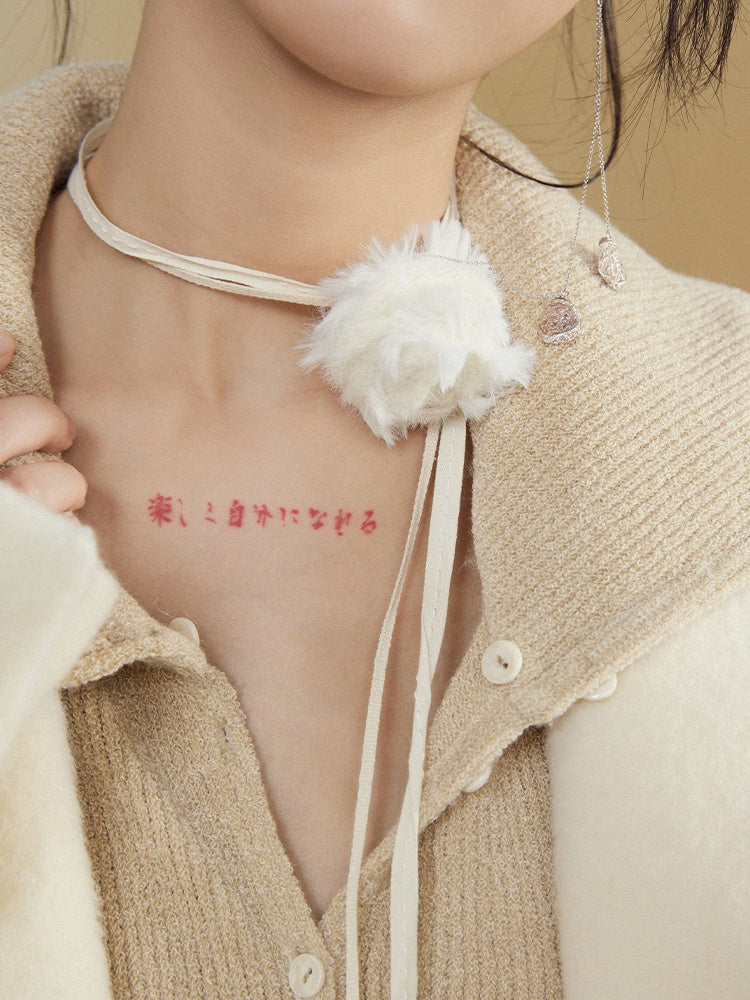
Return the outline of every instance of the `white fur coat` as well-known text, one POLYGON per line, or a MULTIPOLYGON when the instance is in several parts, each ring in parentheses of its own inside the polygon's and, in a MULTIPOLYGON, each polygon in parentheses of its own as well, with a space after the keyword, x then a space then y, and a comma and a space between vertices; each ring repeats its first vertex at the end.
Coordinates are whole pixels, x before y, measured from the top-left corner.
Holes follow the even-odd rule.
POLYGON ((68 517, 53 515, 0 482, 0 808, 0 995, 7 1000, 98 1000, 109 996, 108 968, 97 918, 97 902, 83 835, 72 760, 67 748, 66 725, 58 687, 113 606, 118 587, 98 560, 93 533, 68 517))

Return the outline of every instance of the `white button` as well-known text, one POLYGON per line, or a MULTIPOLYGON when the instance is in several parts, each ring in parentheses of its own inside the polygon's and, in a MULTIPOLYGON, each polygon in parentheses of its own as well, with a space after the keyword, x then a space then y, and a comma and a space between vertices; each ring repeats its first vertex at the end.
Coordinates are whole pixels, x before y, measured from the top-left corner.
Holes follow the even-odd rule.
POLYGON ((488 781, 492 772, 492 765, 490 764, 482 771, 480 773, 475 780, 466 786, 463 790, 467 793, 472 793, 477 791, 483 787, 488 781))
POLYGON ((584 700, 595 701, 605 700, 613 695, 617 687, 617 675, 611 672, 605 679, 598 688, 588 695, 584 696, 584 700))
POLYGON ((522 655, 520 650, 514 642, 507 640, 499 640, 489 645, 482 658, 482 671, 486 679, 494 684, 505 684, 514 680, 520 672, 522 663, 522 655))
POLYGON ((316 996, 321 990, 325 981, 325 972, 323 964, 316 956, 306 953, 297 956, 292 962, 289 969, 289 984, 295 996, 299 998, 310 998, 316 996))
POLYGON ((169 622, 169 627, 193 642, 199 646, 199 633, 194 623, 190 620, 184 617, 177 617, 169 622))

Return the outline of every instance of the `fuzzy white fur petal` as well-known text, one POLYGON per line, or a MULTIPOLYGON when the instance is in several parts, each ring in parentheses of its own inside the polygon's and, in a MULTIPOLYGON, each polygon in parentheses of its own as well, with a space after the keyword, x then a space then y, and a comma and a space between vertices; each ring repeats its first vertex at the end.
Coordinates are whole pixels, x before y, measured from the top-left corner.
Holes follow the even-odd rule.
POLYGON ((420 235, 416 231, 394 246, 384 249, 375 241, 366 257, 319 283, 333 304, 300 344, 304 353, 300 365, 308 371, 319 367, 325 379, 338 391, 343 402, 357 409, 375 434, 391 444, 414 426, 442 419, 459 410, 469 419, 481 418, 507 391, 529 384, 535 352, 521 343, 512 341, 502 306, 502 296, 485 254, 472 245, 470 234, 456 219, 444 224, 434 222, 420 235))
POLYGON ((76 788, 75 769, 68 749, 66 725, 58 687, 112 608, 117 595, 117 585, 98 560, 93 533, 70 518, 52 514, 0 482, 0 669, 0 996, 15 1000, 108 1000, 111 996, 107 959, 98 918, 98 904, 85 842, 76 788))
POLYGON ((748 1000, 750 990, 750 588, 740 592, 667 639, 619 675, 618 688, 608 701, 577 703, 550 726, 547 747, 551 789, 559 934, 564 996, 574 1000, 748 1000))

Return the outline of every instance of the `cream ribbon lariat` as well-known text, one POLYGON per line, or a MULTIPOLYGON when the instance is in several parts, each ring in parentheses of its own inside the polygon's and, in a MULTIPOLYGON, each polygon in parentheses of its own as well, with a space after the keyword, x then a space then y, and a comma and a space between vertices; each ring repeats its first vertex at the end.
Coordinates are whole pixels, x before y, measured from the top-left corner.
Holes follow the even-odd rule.
MULTIPOLYGON (((443 638, 457 535, 466 438, 466 421, 461 415, 455 415, 442 422, 430 522, 421 614, 421 637, 407 786, 397 829, 391 871, 390 935, 391 943, 391 1000, 415 1000, 417 987, 418 850, 419 818, 427 728, 431 703, 431 686, 443 638)), ((383 690, 393 629, 404 582, 416 538, 435 455, 438 433, 436 424, 427 431, 422 465, 405 550, 378 644, 368 704, 346 896, 346 1000, 359 999, 358 902, 359 880, 373 783, 383 690)))
POLYGON ((502 310, 501 294, 486 257, 457 219, 453 199, 442 219, 387 249, 374 242, 363 258, 315 286, 229 263, 175 253, 122 230, 107 219, 94 203, 86 185, 85 162, 95 151, 110 125, 109 119, 95 126, 84 139, 67 188, 88 227, 109 246, 184 280, 230 293, 320 307, 323 316, 304 341, 302 367, 317 370, 334 386, 345 404, 356 407, 373 431, 389 444, 419 424, 427 426, 422 462, 404 553, 378 641, 366 717, 346 893, 346 999, 360 1000, 358 894, 375 769, 383 692, 397 613, 420 524, 433 468, 436 464, 421 613, 421 634, 407 784, 396 833, 391 872, 391 1000, 417 1000, 418 856, 420 809, 432 683, 443 639, 457 536, 468 418, 479 418, 504 394, 530 380, 533 352, 512 340, 502 310))
POLYGON ((428 720, 430 711, 432 685, 444 633, 457 536, 466 439, 466 424, 459 414, 443 420, 436 471, 426 560, 421 619, 421 638, 407 786, 396 834, 391 871, 390 926, 391 940, 391 1000, 416 1000, 418 982, 417 956, 418 904, 418 846, 420 810, 428 720))
MULTIPOLYGON (((435 458, 439 434, 438 426, 434 425, 427 429, 420 473, 405 548, 396 581, 379 638, 370 689, 362 751, 346 895, 346 1000, 359 1000, 358 908, 359 883, 372 794, 383 694, 390 649, 398 608, 418 531, 435 458)), ((393 942, 393 925, 391 925, 391 939, 393 942)))
POLYGON ((108 118, 94 126, 86 135, 80 146, 78 160, 69 178, 67 188, 83 219, 95 235, 112 248, 126 255, 143 261, 178 278, 207 287, 245 296, 316 306, 325 306, 330 304, 317 286, 224 262, 178 253, 130 234, 113 223, 99 210, 88 190, 85 173, 85 163, 95 152, 109 129, 112 119, 108 118))

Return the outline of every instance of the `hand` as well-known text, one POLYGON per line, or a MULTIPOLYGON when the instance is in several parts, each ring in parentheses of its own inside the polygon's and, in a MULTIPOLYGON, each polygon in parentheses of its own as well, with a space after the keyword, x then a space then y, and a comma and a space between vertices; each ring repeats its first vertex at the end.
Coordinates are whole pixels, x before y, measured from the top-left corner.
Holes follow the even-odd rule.
MULTIPOLYGON (((36 451, 63 452, 71 446, 75 436, 75 425, 53 402, 43 396, 19 395, 0 399, 0 464, 36 451)), ((45 461, 0 468, 0 478, 55 512, 65 512, 79 509, 85 501, 87 485, 83 476, 70 464, 59 461, 45 461)), ((7 331, 0 329, 0 372, 8 365, 15 349, 15 340, 7 331)))

